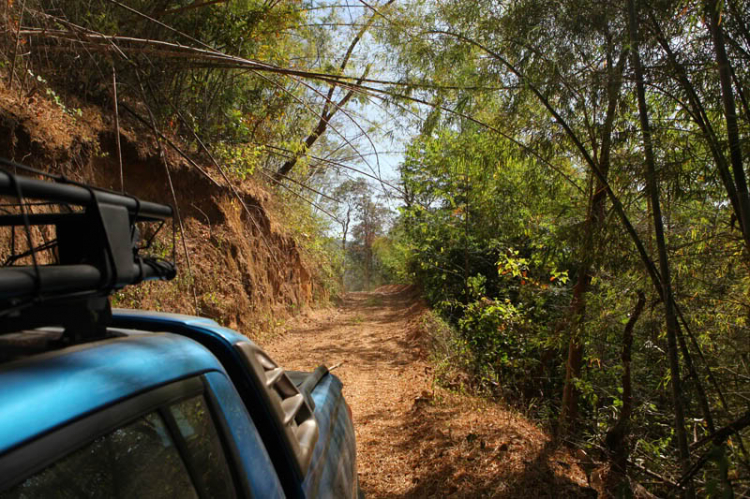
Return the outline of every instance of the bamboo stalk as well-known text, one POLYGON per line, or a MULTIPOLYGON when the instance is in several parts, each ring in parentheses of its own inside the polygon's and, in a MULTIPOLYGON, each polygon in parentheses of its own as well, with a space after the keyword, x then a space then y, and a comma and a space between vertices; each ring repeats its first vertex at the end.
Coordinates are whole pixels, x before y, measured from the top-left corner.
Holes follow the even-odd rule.
MULTIPOLYGON (((150 123, 156 139, 160 157, 161 157, 167 178, 174 205, 174 209, 180 229, 180 237, 186 259, 188 270, 188 275, 191 279, 190 286, 192 290, 194 299, 195 313, 200 315, 200 309, 196 289, 194 275, 192 268, 190 256, 186 242, 186 234, 180 212, 177 198, 167 160, 166 155, 161 140, 161 134, 156 125, 156 121, 152 111, 146 104, 149 116, 150 123)), ((143 102, 146 103, 146 97, 142 82, 138 71, 136 70, 135 74, 137 79, 143 102)))
POLYGON ((22 23, 23 19, 23 15, 25 10, 25 0, 21 3, 21 11, 19 15, 18 25, 16 32, 16 37, 11 65, 11 71, 10 69, 8 88, 12 88, 14 79, 19 45, 20 44, 21 28, 22 23))
POLYGON ((117 149, 119 165, 120 187, 121 192, 125 193, 124 184, 124 178, 121 145, 120 132, 119 113, 117 91, 116 70, 114 64, 112 67, 112 78, 113 100, 113 104, 115 120, 115 132, 117 149))

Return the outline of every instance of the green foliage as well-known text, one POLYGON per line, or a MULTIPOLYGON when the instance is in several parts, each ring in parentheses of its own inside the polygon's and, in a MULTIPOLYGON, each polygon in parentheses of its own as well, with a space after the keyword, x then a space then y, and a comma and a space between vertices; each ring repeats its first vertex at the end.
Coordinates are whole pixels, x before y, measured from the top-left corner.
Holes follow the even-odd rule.
POLYGON ((409 279, 406 270, 407 247, 399 235, 397 230, 392 229, 386 236, 376 238, 373 244, 373 251, 378 273, 382 282, 392 284, 401 284, 408 283, 409 279))
POLYGON ((249 144, 237 145, 229 145, 223 142, 214 144, 214 153, 217 159, 239 178, 243 180, 253 175, 261 160, 264 154, 264 148, 249 144))
POLYGON ((289 233, 302 253, 313 278, 314 299, 318 302, 325 302, 338 295, 342 292, 340 279, 343 257, 339 243, 336 239, 327 234, 330 221, 326 215, 315 211, 314 207, 287 191, 278 191, 277 196, 280 203, 277 207, 282 218, 285 232, 289 233))
MULTIPOLYGON (((631 457, 648 468, 679 476, 663 304, 602 186, 591 173, 593 165, 602 172, 650 259, 656 259, 652 202, 645 200, 644 156, 629 53, 631 48, 624 5, 610 2, 524 0, 510 3, 449 1, 443 2, 412 1, 382 36, 393 48, 409 92, 440 107, 425 113, 420 135, 410 141, 400 173, 405 195, 399 223, 403 228, 406 270, 451 327, 466 363, 450 357, 488 387, 556 419, 570 340, 581 344, 580 372, 570 382, 579 396, 579 425, 574 438, 598 447, 624 409, 622 342, 637 290, 647 291, 649 303, 633 331, 631 373, 633 396, 629 435, 631 457)), ((680 352, 681 396, 689 428, 700 437, 710 433, 697 384, 703 386, 716 428, 741 415, 747 391, 748 256, 731 191, 733 183, 718 166, 729 162, 731 145, 712 36, 709 31, 706 8, 719 7, 740 130, 744 168, 733 167, 734 174, 746 169, 750 78, 747 44, 748 2, 638 2, 649 111, 673 288, 685 322, 683 334, 697 374, 689 373, 684 353, 680 352)), ((725 459, 710 459, 700 494, 723 495, 733 474, 744 476, 732 486, 747 478, 740 461, 748 462, 737 446, 727 445, 725 459)))
POLYGON ((569 187, 558 179, 539 173, 539 166, 533 159, 516 155, 509 144, 470 124, 464 124, 460 133, 448 126, 435 123, 429 135, 424 134, 412 142, 401 170, 403 184, 408 195, 399 222, 407 275, 420 284, 427 298, 455 329, 469 357, 466 367, 483 387, 493 392, 530 400, 537 394, 558 384, 555 380, 530 377, 527 373, 539 371, 542 352, 558 342, 548 334, 561 317, 569 296, 568 276, 573 268, 567 243, 571 221, 564 216, 571 209, 569 187), (549 193, 552 199, 529 195, 536 190, 549 193))
MULTIPOLYGON (((128 42, 116 42, 122 45, 127 57, 96 51, 59 46, 54 61, 41 52, 32 52, 35 72, 43 74, 59 88, 73 91, 81 97, 109 107, 112 87, 111 67, 116 68, 120 100, 147 103, 162 127, 182 134, 190 140, 195 131, 207 142, 220 141, 229 146, 253 141, 263 143, 280 134, 299 133, 306 123, 298 118, 300 90, 285 90, 285 83, 242 70, 218 68, 180 56, 178 51, 166 46, 127 51, 128 42)), ((128 9, 106 0, 83 2, 76 0, 60 0, 52 7, 43 4, 26 6, 55 17, 30 16, 31 24, 46 29, 64 29, 69 26, 55 19, 62 19, 95 33, 122 36, 202 49, 208 47, 233 56, 257 60, 282 67, 289 67, 293 58, 305 58, 314 48, 316 34, 305 26, 305 12, 296 1, 267 2, 260 0, 217 2, 151 2, 140 0, 128 2, 128 9)))

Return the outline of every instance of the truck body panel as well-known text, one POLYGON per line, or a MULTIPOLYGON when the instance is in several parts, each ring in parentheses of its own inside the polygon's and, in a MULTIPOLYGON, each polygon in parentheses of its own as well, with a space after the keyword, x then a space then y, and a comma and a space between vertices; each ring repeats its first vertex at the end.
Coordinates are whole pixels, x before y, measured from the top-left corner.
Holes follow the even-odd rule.
POLYGON ((0 412, 0 454, 31 438, 131 396, 173 381, 213 370, 223 371, 221 365, 207 350, 196 343, 174 335, 145 335, 90 343, 0 366, 0 398, 2 405, 0 412))
MULTIPOLYGON (((353 425, 343 395, 341 381, 333 374, 327 373, 314 388, 310 395, 314 403, 314 415, 319 427, 319 437, 314 449, 309 469, 303 478, 293 477, 296 482, 293 487, 288 483, 284 484, 286 494, 302 497, 316 497, 328 495, 335 497, 356 497, 358 488, 356 469, 356 449, 353 425)), ((242 391, 253 392, 247 379, 253 374, 247 371, 235 346, 239 343, 252 343, 248 338, 211 320, 186 315, 125 309, 113 309, 113 321, 116 326, 150 330, 165 330, 191 338, 207 347, 220 361, 237 387, 246 404, 258 405, 253 393, 247 394, 242 391)), ((289 456, 275 456, 271 451, 271 456, 279 468, 278 461, 289 456)), ((257 422, 258 415, 249 407, 251 414, 257 422)), ((278 444, 265 439, 267 447, 278 444)), ((263 437, 263 425, 258 423, 263 437)), ((274 418, 272 414, 264 414, 269 418, 274 418)))
POLYGON ((311 467, 302 485, 308 498, 326 495, 333 497, 357 497, 358 485, 356 471, 356 450, 353 424, 348 412, 342 391, 343 385, 337 377, 328 372, 310 394, 315 402, 315 415, 320 428, 319 439, 313 455, 311 467))

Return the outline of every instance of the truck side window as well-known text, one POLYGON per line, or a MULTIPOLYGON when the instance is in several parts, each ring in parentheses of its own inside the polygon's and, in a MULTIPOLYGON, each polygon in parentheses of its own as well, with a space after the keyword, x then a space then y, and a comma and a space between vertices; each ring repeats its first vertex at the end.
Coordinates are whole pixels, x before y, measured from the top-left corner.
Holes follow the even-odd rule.
POLYGON ((184 440, 193 465, 201 488, 206 492, 206 497, 210 499, 236 498, 236 494, 231 475, 220 440, 203 396, 200 395, 172 405, 169 409, 184 440))
POLYGON ((91 442, 84 447, 68 455, 6 492, 0 492, 0 499, 92 497, 131 498, 137 497, 172 498, 199 498, 187 470, 163 419, 158 413, 154 412, 91 442))

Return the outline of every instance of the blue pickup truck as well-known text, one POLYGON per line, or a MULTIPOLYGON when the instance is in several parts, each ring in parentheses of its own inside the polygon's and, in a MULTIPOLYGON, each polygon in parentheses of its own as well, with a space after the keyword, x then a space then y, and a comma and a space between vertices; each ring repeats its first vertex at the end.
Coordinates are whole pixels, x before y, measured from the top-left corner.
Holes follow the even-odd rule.
MULTIPOLYGON (((142 255, 149 250, 138 242, 143 225, 162 224, 171 218, 172 208, 54 178, 46 181, 0 171, 0 193, 5 201, 0 227, 9 231, 0 238, 9 248, 0 254, 5 263, 0 269, 0 499, 105 497, 110 498, 359 497, 351 410, 343 398, 341 381, 323 366, 310 373, 285 371, 251 340, 208 319, 182 315, 110 308, 108 297, 114 291, 147 279, 170 279, 176 274, 172 262, 142 255)), ((6 166, 22 167, 1 159, 6 166)))

